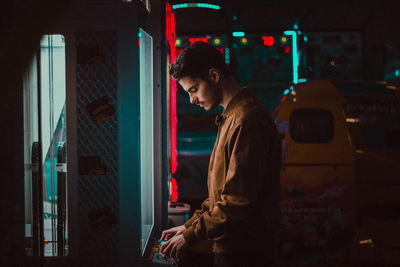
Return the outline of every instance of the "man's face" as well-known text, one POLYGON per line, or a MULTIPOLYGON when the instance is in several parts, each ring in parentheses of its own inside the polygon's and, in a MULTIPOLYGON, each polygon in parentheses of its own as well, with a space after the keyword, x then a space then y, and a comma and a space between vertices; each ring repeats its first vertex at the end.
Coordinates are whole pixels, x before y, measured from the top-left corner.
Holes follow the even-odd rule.
POLYGON ((192 79, 191 77, 182 77, 178 82, 189 95, 190 99, 190 103, 198 105, 208 111, 216 107, 221 103, 222 99, 222 93, 220 89, 210 83, 203 80, 199 78, 192 79))

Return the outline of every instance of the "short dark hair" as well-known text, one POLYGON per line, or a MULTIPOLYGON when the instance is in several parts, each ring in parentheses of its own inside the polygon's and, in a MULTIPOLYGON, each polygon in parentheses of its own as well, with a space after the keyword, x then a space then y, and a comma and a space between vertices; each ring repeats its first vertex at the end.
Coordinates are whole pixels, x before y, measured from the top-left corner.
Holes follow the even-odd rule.
POLYGON ((209 69, 214 68, 218 69, 222 75, 227 76, 230 74, 227 66, 224 60, 223 54, 213 46, 201 41, 196 42, 185 48, 170 67, 169 72, 172 77, 176 80, 179 80, 184 77, 191 77, 192 79, 199 78, 205 81, 209 81, 209 69))

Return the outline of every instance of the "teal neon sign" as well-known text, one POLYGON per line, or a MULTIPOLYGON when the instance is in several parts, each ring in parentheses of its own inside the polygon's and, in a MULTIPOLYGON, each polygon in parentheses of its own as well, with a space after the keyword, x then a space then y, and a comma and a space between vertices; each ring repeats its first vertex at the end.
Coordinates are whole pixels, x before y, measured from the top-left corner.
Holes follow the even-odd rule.
POLYGON ((293 30, 288 30, 283 32, 285 33, 283 34, 292 36, 292 42, 293 58, 292 56, 293 64, 293 83, 296 84, 298 83, 298 68, 299 62, 297 46, 297 32, 293 30))
POLYGON ((183 4, 178 4, 172 5, 173 10, 174 9, 191 8, 206 8, 210 9, 219 10, 221 9, 221 6, 213 4, 203 3, 181 3, 183 4))
POLYGON ((245 33, 243 32, 232 32, 232 36, 235 37, 244 37, 245 35, 245 33))

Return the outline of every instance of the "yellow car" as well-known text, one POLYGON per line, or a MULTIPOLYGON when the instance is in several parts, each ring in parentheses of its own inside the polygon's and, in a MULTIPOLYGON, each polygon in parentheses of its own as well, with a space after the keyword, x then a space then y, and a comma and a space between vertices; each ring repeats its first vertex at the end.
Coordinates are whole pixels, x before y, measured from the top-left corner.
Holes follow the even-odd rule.
POLYGON ((400 177, 395 178, 396 170, 387 166, 398 162, 399 154, 395 152, 400 143, 400 116, 399 91, 396 86, 383 82, 341 81, 312 81, 293 86, 286 90, 280 103, 275 107, 273 115, 282 141, 282 165, 281 182, 283 195, 281 205, 283 216, 281 251, 281 259, 288 264, 298 265, 333 266, 353 266, 357 255, 357 243, 356 218, 356 212, 366 216, 376 216, 374 209, 390 204, 400 204, 397 196, 400 192, 400 177), (377 186, 385 187, 389 183, 392 189, 383 199, 375 193, 377 186))

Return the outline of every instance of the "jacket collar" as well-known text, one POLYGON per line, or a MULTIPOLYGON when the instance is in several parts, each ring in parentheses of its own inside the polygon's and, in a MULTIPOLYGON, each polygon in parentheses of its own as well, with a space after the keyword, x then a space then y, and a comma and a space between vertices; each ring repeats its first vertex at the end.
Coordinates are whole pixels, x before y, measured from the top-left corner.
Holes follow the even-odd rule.
POLYGON ((250 89, 249 89, 246 87, 245 87, 232 98, 225 109, 222 114, 216 116, 215 121, 216 126, 219 126, 225 121, 226 117, 230 117, 229 116, 237 105, 238 105, 241 100, 249 96, 251 93, 250 89))
POLYGON ((245 87, 234 96, 233 97, 228 104, 226 108, 223 112, 222 115, 225 117, 229 116, 237 105, 239 104, 239 102, 245 98, 247 98, 251 93, 250 89, 247 87, 245 87))

